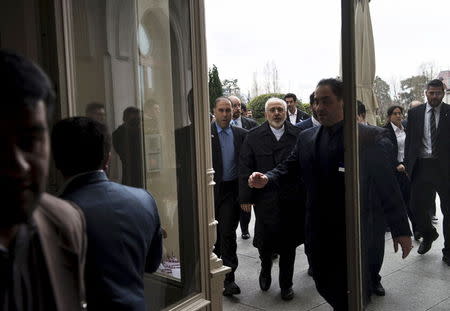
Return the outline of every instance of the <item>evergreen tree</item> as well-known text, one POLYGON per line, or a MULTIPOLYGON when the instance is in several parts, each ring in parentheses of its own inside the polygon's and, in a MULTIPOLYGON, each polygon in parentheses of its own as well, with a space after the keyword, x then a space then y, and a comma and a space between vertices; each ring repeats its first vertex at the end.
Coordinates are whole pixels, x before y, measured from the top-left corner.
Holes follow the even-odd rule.
POLYGON ((222 84, 219 75, 217 67, 214 64, 213 67, 209 69, 209 73, 208 74, 209 80, 208 84, 209 88, 209 92, 210 108, 212 112, 215 103, 215 99, 221 96, 223 96, 222 84))

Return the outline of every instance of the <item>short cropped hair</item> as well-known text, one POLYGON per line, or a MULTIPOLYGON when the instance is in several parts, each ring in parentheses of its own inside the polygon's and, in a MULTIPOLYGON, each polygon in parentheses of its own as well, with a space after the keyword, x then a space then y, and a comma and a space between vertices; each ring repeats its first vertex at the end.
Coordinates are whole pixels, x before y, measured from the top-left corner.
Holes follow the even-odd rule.
POLYGON ((266 101, 265 106, 265 111, 267 111, 268 107, 269 104, 274 103, 279 103, 283 105, 285 110, 287 110, 287 103, 282 99, 274 97, 270 98, 266 101))
POLYGON ((311 93, 309 97, 309 101, 310 105, 313 105, 315 102, 315 93, 313 93, 315 92, 311 93))
POLYGON ((131 115, 135 114, 139 114, 141 110, 133 106, 128 106, 123 112, 123 121, 126 122, 127 122, 130 116, 131 115))
POLYGON ((86 115, 93 113, 97 110, 101 109, 105 109, 105 107, 102 103, 96 102, 92 102, 88 104, 87 105, 85 111, 86 115))
POLYGON ((366 108, 364 104, 359 100, 357 100, 357 115, 360 116, 364 115, 365 117, 366 113, 366 108))
POLYGON ((215 107, 216 107, 218 103, 222 101, 226 101, 230 103, 231 106, 233 106, 233 105, 230 99, 226 97, 222 96, 217 98, 216 97, 215 103, 215 107))
POLYGON ((287 97, 288 98, 293 98, 294 102, 297 102, 297 96, 293 93, 287 93, 283 98, 285 101, 287 97))
POLYGON ((445 87, 443 81, 442 81, 439 79, 434 79, 430 81, 427 84, 427 90, 431 87, 437 87, 442 88, 443 91, 445 91, 445 87))
POLYGON ((19 105, 26 105, 34 108, 41 99, 47 107, 47 115, 49 118, 52 114, 54 106, 55 94, 50 80, 44 71, 38 66, 31 61, 16 53, 8 50, 0 49, 0 93, 2 97, 2 112, 5 113, 16 110, 19 105))
POLYGON ((343 87, 344 85, 342 81, 334 78, 330 78, 326 79, 323 79, 318 82, 317 87, 322 86, 329 86, 332 90, 333 94, 340 100, 343 99, 343 87))
POLYGON ((105 125, 93 119, 85 117, 71 117, 73 118, 64 119, 56 123, 53 128, 51 136, 51 142, 56 168, 60 170, 65 177, 73 176, 82 173, 101 169, 108 158, 111 147, 111 137, 105 125))

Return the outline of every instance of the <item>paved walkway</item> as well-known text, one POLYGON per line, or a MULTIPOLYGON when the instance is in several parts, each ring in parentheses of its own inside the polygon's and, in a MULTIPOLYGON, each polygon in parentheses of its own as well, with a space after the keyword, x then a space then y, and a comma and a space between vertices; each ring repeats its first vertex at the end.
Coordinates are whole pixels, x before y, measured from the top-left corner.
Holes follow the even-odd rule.
MULTIPOLYGON (((450 268, 442 262, 442 255, 441 250, 443 246, 442 231, 442 215, 438 213, 439 221, 438 228, 440 236, 433 246, 429 253, 423 256, 417 254, 418 243, 414 241, 414 248, 408 258, 402 261, 400 252, 395 254, 393 250, 392 240, 389 234, 386 235, 386 250, 384 263, 381 273, 383 278, 382 283, 386 290, 386 297, 373 297, 372 302, 366 309, 372 311, 378 310, 389 311, 450 311, 450 268)), ((242 241, 238 228, 238 247, 239 265, 236 275, 236 281, 242 290, 242 294, 229 298, 224 296, 224 310, 228 311, 275 310, 301 310, 328 311, 332 309, 317 292, 312 278, 307 275, 307 262, 303 246, 297 248, 293 287, 296 297, 290 302, 281 301, 279 290, 278 279, 278 260, 274 261, 272 272, 272 285, 269 291, 265 292, 261 291, 258 284, 258 278, 260 270, 260 262, 257 249, 252 246, 252 239, 242 241)), ((251 229, 253 227, 254 215, 252 215, 251 229)))

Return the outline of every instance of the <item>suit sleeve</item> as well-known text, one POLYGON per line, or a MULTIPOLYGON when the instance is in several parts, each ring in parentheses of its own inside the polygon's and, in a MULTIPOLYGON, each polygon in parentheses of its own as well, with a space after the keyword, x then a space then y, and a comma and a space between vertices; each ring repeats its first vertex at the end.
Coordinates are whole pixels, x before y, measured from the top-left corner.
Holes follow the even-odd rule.
POLYGON ((392 148, 390 140, 383 136, 372 146, 373 150, 369 150, 368 154, 372 155, 368 166, 371 171, 371 176, 373 179, 376 192, 379 196, 386 220, 391 230, 392 235, 394 238, 400 236, 411 236, 411 232, 407 216, 405 204, 402 197, 400 188, 396 179, 394 173, 390 164, 391 162, 389 154, 389 150, 392 148))
POLYGON ((242 145, 240 154, 239 165, 239 198, 241 204, 249 204, 253 203, 252 193, 252 189, 248 185, 248 179, 250 175, 255 171, 255 162, 254 153, 249 142, 248 137, 246 137, 242 145))
MULTIPOLYGON (((269 179, 268 187, 273 187, 280 188, 280 184, 282 179, 288 176, 290 177, 294 175, 298 175, 300 171, 299 153, 301 146, 300 139, 300 135, 296 144, 288 158, 275 167, 274 169, 266 173, 266 175, 269 179)), ((301 176, 296 176, 299 177, 301 176)))
MULTIPOLYGON (((407 170, 408 170, 409 160, 409 150, 411 143, 411 126, 409 126, 411 123, 412 122, 407 122, 408 126, 406 127, 406 136, 405 140, 404 157, 404 165, 407 170)), ((408 121, 411 118, 413 118, 412 114, 408 117, 408 121)))

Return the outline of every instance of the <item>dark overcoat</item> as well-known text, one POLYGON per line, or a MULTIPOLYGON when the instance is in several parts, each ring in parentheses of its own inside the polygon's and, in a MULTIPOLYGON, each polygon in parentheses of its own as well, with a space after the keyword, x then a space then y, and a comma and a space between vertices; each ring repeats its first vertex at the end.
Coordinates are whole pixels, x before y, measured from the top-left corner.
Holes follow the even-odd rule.
POLYGON ((253 204, 256 217, 255 232, 253 243, 256 248, 263 248, 280 249, 284 247, 296 247, 304 242, 304 219, 305 193, 299 179, 294 176, 288 176, 282 180, 280 188, 253 189, 248 187, 248 176, 255 171, 264 173, 274 168, 280 163, 287 158, 295 145, 300 129, 285 121, 285 131, 278 142, 267 121, 260 126, 250 131, 243 144, 240 157, 239 174, 240 178, 239 195, 241 204, 253 204))

